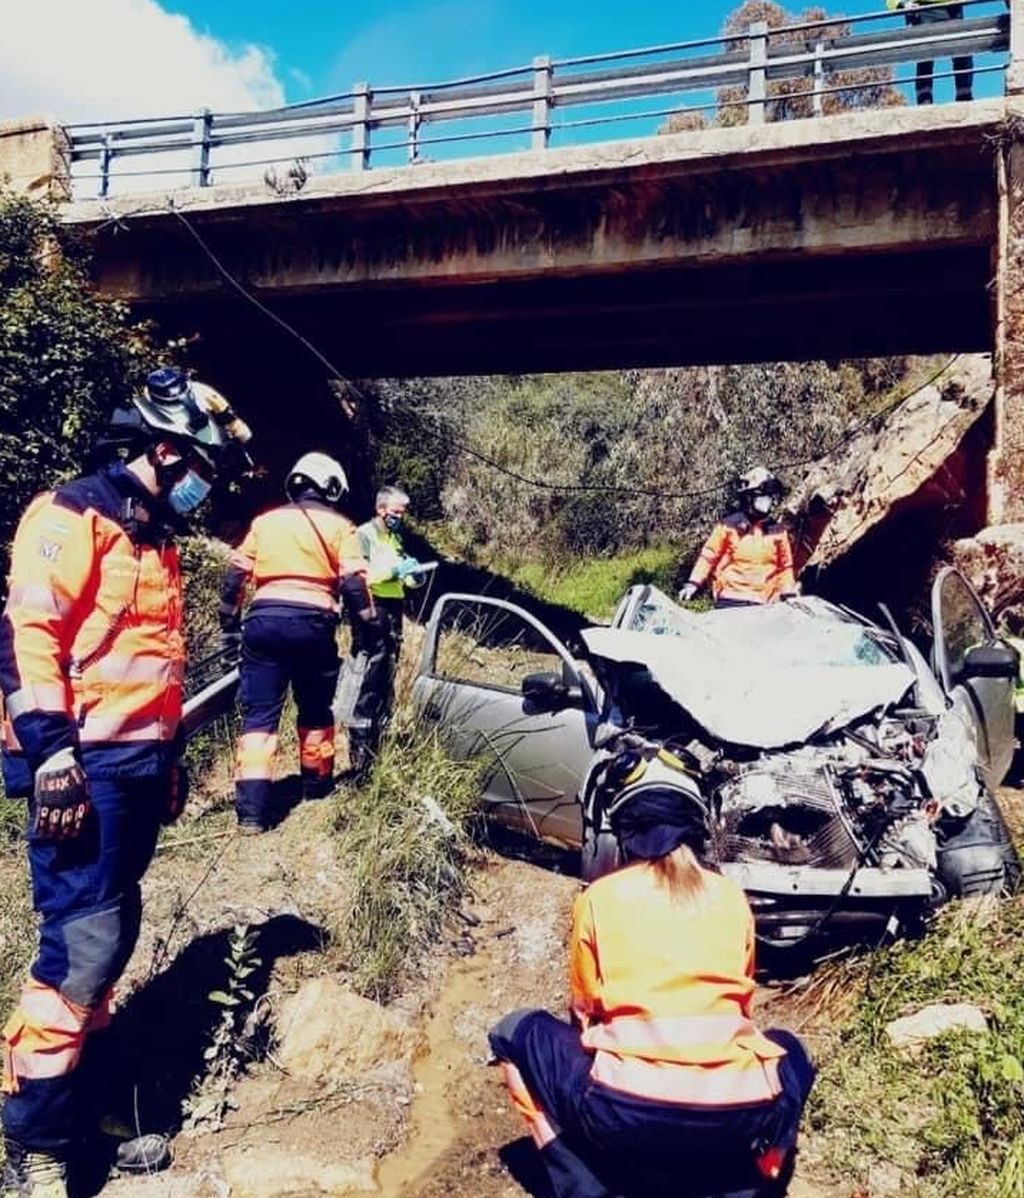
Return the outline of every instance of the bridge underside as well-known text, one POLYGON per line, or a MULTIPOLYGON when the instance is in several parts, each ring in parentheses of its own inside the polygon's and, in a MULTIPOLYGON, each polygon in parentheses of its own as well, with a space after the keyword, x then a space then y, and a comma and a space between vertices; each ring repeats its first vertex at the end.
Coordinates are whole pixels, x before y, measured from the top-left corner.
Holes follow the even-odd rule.
POLYGON ((198 233, 235 279, 313 342, 344 373, 358 377, 541 371, 872 356, 893 353, 992 349, 992 283, 998 214, 993 138, 1007 112, 1001 100, 923 109, 896 109, 762 127, 710 130, 588 148, 315 179, 299 195, 280 197, 259 186, 202 189, 175 197, 192 231, 157 197, 143 214, 137 197, 115 207, 128 215, 125 229, 112 222, 107 208, 71 205, 69 218, 94 227, 98 285, 178 334, 199 333, 210 358, 243 352, 271 363, 285 351, 286 336, 227 283, 192 235, 198 233))
MULTIPOLYGON (((324 296, 276 297, 272 309, 318 347, 343 374, 366 377, 538 372, 652 366, 847 358, 892 354, 992 350, 991 250, 985 245, 861 255, 854 259, 819 258, 704 268, 683 265, 621 274, 464 284, 368 287, 324 296)), ((186 334, 201 330, 203 344, 211 353, 279 354, 287 349, 288 337, 235 292, 224 296, 147 307, 166 332, 186 334)))

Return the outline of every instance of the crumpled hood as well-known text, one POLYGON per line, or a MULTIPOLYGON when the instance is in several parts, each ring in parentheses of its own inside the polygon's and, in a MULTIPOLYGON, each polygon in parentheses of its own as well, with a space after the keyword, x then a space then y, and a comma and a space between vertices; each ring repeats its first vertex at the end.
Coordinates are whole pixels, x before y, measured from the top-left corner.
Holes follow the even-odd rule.
POLYGON ((658 685, 715 738, 734 744, 767 749, 804 742, 816 734, 833 732, 879 708, 896 703, 915 682, 915 674, 907 665, 892 661, 863 625, 845 620, 829 605, 808 600, 695 614, 684 610, 652 587, 651 600, 635 615, 632 628, 589 628, 581 634, 590 653, 610 661, 645 665, 658 685))

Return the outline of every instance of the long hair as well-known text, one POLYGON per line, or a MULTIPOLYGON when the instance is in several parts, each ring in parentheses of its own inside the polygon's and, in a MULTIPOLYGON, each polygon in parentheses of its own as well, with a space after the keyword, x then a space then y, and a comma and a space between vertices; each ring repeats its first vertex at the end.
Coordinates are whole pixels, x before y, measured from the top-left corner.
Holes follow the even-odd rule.
POLYGON ((706 873, 692 849, 683 843, 666 855, 648 862, 658 882, 666 886, 673 902, 682 907, 699 906, 707 890, 706 873))

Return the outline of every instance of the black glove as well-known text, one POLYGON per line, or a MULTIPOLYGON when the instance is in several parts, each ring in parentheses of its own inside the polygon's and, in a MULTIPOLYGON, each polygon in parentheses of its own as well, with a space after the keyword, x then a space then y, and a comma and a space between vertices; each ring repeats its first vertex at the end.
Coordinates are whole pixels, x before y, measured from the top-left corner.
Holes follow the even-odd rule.
POLYGON ((72 748, 64 748, 49 758, 36 771, 34 786, 34 810, 32 832, 36 839, 55 842, 76 840, 82 833, 92 809, 86 775, 81 765, 75 758, 72 748))
POLYGON ((162 822, 166 827, 176 822, 183 812, 188 800, 190 788, 188 769, 184 761, 179 759, 170 766, 167 779, 167 788, 162 822))
POLYGON ((240 658, 242 637, 241 631, 237 629, 226 629, 221 631, 220 638, 220 651, 233 662, 240 658))

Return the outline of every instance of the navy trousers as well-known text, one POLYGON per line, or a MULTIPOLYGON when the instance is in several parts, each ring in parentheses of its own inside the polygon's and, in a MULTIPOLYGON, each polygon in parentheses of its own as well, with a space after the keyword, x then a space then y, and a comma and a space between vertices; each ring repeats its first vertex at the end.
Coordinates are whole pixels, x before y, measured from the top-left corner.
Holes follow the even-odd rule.
MULTIPOLYGON (((541 1119, 542 1135, 535 1135, 555 1198, 611 1198, 626 1194, 671 1194, 673 1198, 747 1198, 772 1193, 771 1184, 758 1175, 754 1158, 774 1146, 791 1158, 795 1148, 801 1114, 816 1072, 802 1043, 790 1032, 771 1030, 765 1034, 787 1050, 778 1070, 783 1091, 771 1102, 738 1107, 707 1109, 667 1104, 619 1093, 590 1079, 592 1056, 581 1046, 579 1031, 545 1011, 519 1011, 503 1018, 490 1034, 491 1048, 497 1059, 514 1067, 541 1119)), ((523 1113, 531 1120, 528 1102, 523 1113)))
POLYGON ((166 802, 166 778, 158 775, 150 778, 89 778, 94 814, 78 841, 58 845, 27 836, 34 908, 41 917, 39 949, 19 1004, 3 1031, 6 1042, 3 1133, 32 1149, 64 1151, 87 1130, 86 1121, 99 1113, 87 1094, 80 1093, 78 1067, 87 1037, 107 1024, 109 991, 121 974, 137 942, 141 917, 140 881, 153 855, 166 802))

